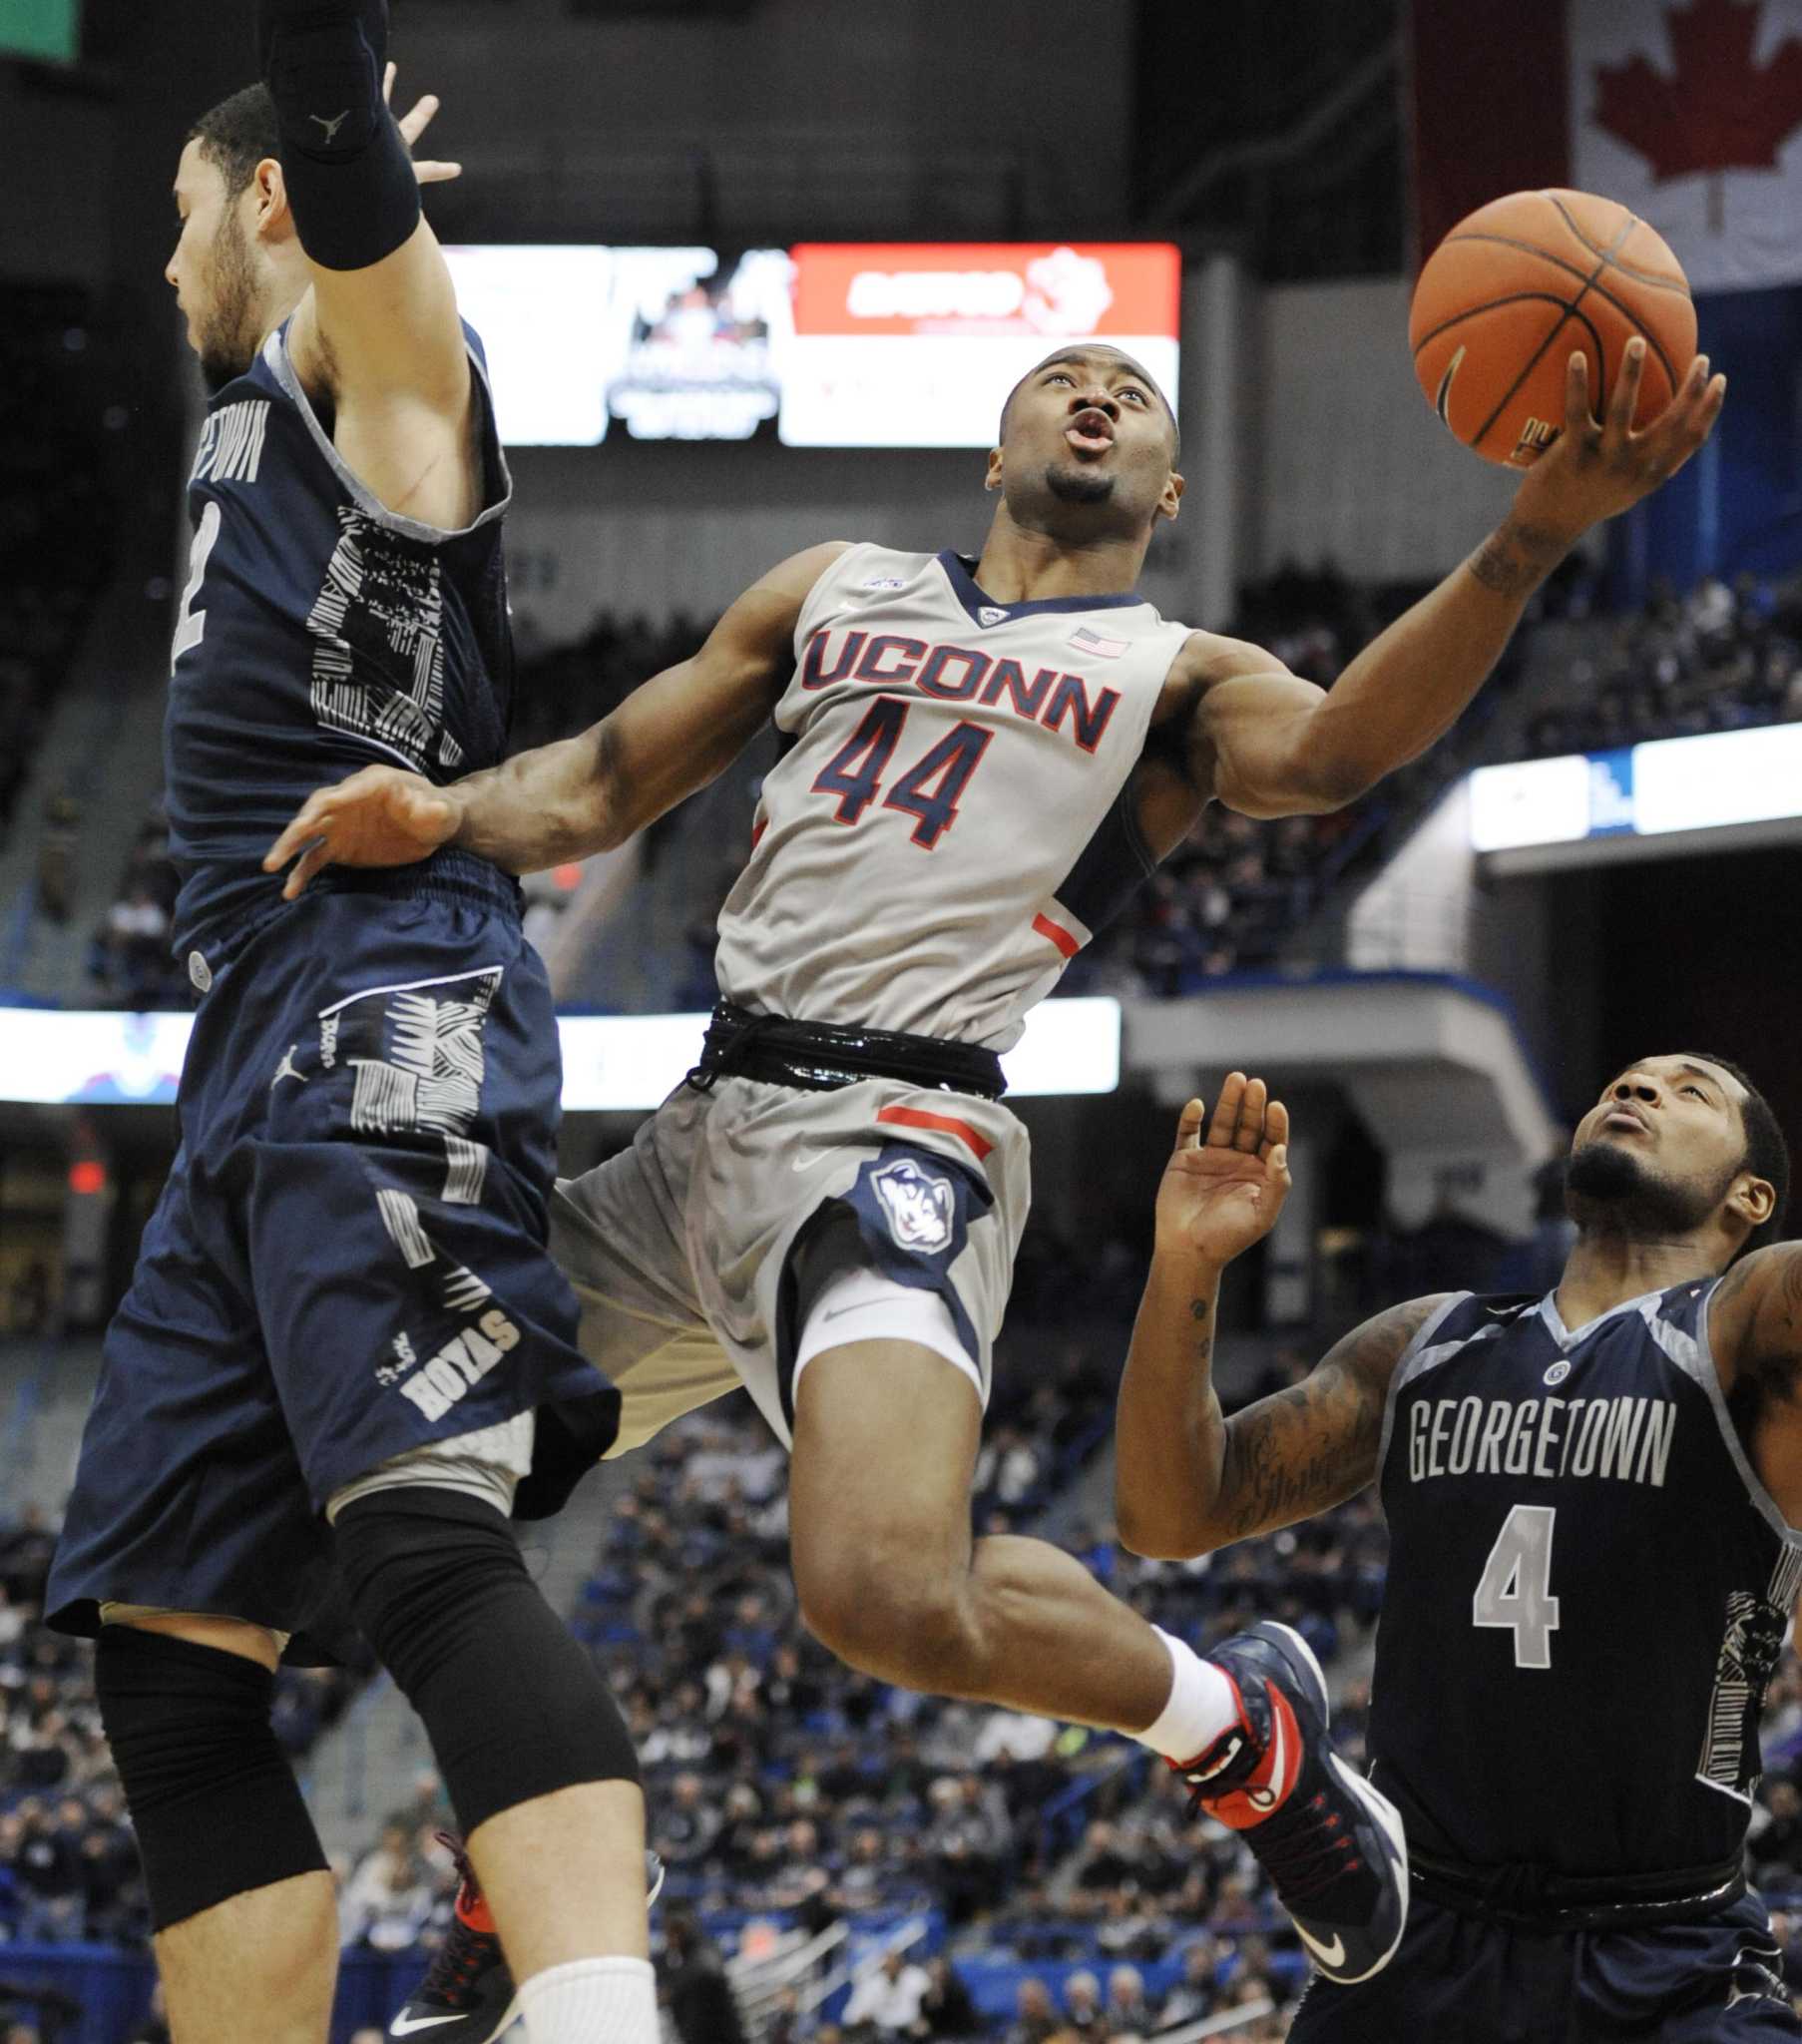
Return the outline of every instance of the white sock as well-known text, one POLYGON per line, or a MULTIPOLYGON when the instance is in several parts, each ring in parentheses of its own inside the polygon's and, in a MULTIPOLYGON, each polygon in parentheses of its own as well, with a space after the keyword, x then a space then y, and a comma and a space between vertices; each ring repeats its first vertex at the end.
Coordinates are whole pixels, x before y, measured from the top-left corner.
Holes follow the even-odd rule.
POLYGON ((1181 1762, 1195 1758, 1239 1720, 1240 1708, 1235 1686, 1219 1668, 1195 1655, 1186 1644, 1154 1627, 1169 1652, 1173 1667, 1172 1690, 1163 1710, 1153 1723, 1135 1736, 1137 1741, 1170 1760, 1181 1762))
POLYGON ((649 1960, 620 1955, 574 1961, 545 1969, 521 1984, 520 2005, 529 2044, 659 2044, 660 2034, 654 1970, 649 1960))

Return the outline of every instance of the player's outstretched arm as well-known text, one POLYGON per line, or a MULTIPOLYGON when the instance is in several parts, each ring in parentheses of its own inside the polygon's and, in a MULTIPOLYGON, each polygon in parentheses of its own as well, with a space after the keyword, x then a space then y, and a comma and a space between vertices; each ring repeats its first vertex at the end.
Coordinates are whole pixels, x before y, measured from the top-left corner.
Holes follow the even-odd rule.
POLYGON ((737 598, 693 657, 651 678, 608 717, 576 738, 535 749, 443 787, 402 769, 372 766, 310 796, 265 855, 264 869, 273 873, 295 860, 282 891, 290 899, 325 865, 384 866, 413 862, 451 841, 517 874, 542 869, 615 847, 719 773, 762 726, 792 673, 795 625, 814 585, 849 543, 829 542, 792 556, 737 598))
POLYGON ((398 122, 387 105, 394 69, 387 62, 388 0, 257 0, 258 55, 279 118, 283 195, 312 279, 287 331, 290 358, 303 384, 330 397, 335 415, 333 439, 348 465, 387 508, 451 530, 466 524, 481 510, 484 478, 473 435, 472 374, 448 265, 420 207, 419 185, 457 174, 455 165, 414 165, 409 150, 437 108, 424 100, 398 122))
POLYGON ((1561 437, 1524 476, 1508 518, 1469 559, 1372 642, 1324 693, 1284 672, 1256 647, 1197 634, 1180 657, 1195 685, 1196 706, 1190 726, 1189 776, 1198 789, 1251 816, 1269 816, 1339 808, 1438 742, 1474 698, 1518 625, 1529 597, 1590 527, 1626 509, 1675 473, 1707 439, 1724 401, 1725 377, 1709 375, 1707 358, 1698 357, 1673 401, 1641 431, 1631 427, 1644 361, 1644 342, 1634 341, 1604 423, 1590 414, 1584 357, 1574 353, 1568 366, 1567 417, 1561 437))
POLYGON ((1374 1477, 1389 1380, 1409 1341, 1444 1298, 1421 1298, 1375 1317, 1338 1342, 1304 1382, 1225 1419, 1211 1378, 1218 1286, 1224 1266, 1272 1228, 1288 1191, 1286 1112, 1259 1080, 1229 1075, 1204 1138, 1202 1103, 1187 1103, 1159 1190, 1152 1266, 1136 1319, 1117 1411, 1116 1515, 1123 1545, 1149 1558, 1184 1559, 1312 1515, 1354 1494, 1374 1477))

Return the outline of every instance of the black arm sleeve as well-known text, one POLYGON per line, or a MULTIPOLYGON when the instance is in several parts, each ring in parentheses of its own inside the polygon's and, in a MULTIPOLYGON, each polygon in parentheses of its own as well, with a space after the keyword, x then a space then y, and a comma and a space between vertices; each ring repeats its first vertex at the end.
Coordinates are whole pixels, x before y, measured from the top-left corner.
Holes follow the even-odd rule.
POLYGON ((327 269, 354 270, 378 262, 408 241, 420 221, 420 199, 409 153, 382 95, 388 25, 386 0, 257 0, 258 54, 278 118, 284 183, 302 248, 310 259, 327 269))

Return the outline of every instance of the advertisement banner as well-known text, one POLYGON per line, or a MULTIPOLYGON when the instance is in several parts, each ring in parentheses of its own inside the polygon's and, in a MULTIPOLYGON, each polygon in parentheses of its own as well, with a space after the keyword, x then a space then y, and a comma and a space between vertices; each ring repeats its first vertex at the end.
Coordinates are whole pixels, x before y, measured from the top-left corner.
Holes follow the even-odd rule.
POLYGON ((1101 336, 1132 354, 1176 401, 1180 253, 1170 245, 805 245, 789 251, 578 246, 452 246, 446 250, 462 315, 483 338, 504 443, 594 445, 619 431, 636 440, 745 440, 762 432, 793 446, 987 447, 993 444, 1001 403, 1018 376, 1061 343, 1101 336))
POLYGON ((1001 401, 1015 381, 1060 343, 1098 337, 1133 355, 1176 403, 1180 282, 1180 253, 1170 245, 815 245, 794 248, 794 331, 778 426, 784 443, 799 446, 989 447, 995 443, 1001 401))

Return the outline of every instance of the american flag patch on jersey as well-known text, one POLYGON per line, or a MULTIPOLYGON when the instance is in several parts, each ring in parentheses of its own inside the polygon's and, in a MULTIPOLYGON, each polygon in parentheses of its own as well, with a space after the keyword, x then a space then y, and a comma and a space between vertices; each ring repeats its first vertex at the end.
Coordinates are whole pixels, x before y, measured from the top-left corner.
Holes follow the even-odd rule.
POLYGON ((1100 657, 1115 658, 1125 655, 1129 649, 1129 642, 1105 637, 1085 625, 1077 629, 1072 635, 1068 643, 1075 650, 1100 657))

